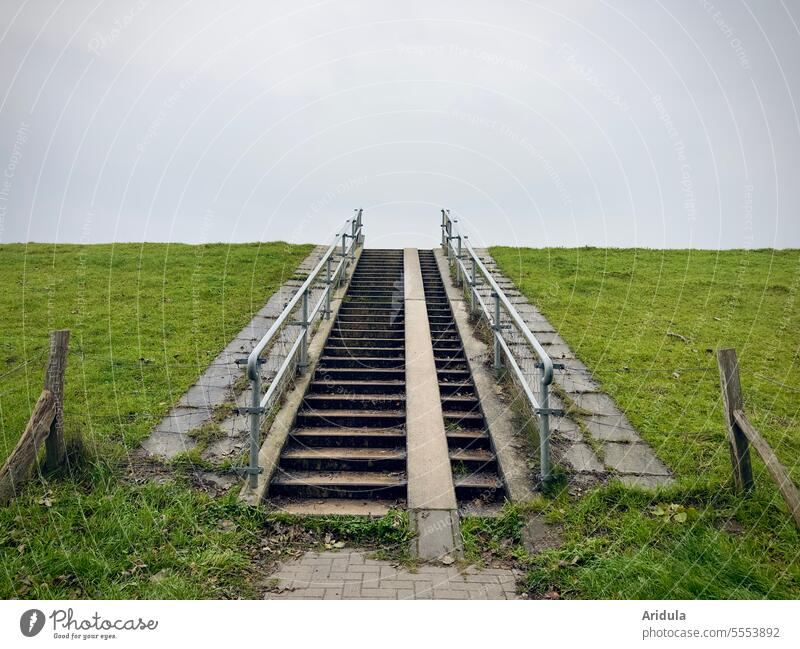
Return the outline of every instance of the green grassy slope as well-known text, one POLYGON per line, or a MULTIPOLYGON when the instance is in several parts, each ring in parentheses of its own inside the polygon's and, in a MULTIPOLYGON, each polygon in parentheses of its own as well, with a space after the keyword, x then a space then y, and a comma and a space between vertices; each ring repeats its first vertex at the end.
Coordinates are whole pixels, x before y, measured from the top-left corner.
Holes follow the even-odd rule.
MULTIPOLYGON (((24 244, 0 245, 0 308, 3 324, 0 330, 0 460, 4 460, 15 444, 40 393, 50 329, 69 328, 72 332, 65 385, 66 434, 79 431, 90 445, 107 440, 136 445, 193 381, 309 253, 311 246, 277 243, 234 245, 117 244, 92 246, 24 244)), ((103 453, 118 452, 120 447, 106 445, 103 453)))
POLYGON ((800 252, 796 250, 722 251, 684 251, 577 249, 521 249, 501 247, 490 250, 505 274, 540 308, 679 479, 678 486, 653 499, 612 486, 554 516, 565 521, 569 552, 581 554, 575 566, 553 570, 544 556, 531 576, 531 589, 556 587, 575 597, 775 597, 800 595, 800 539, 762 464, 756 459, 757 491, 751 499, 743 499, 730 492, 730 460, 725 438, 715 348, 737 348, 747 412, 800 484, 800 333, 800 252), (693 507, 688 523, 666 524, 648 511, 651 504, 665 500, 693 507))
POLYGON ((120 481, 117 459, 138 443, 237 332, 294 271, 313 246, 279 243, 228 245, 125 244, 85 246, 29 244, 0 246, 0 459, 4 459, 16 441, 41 390, 49 330, 68 327, 72 334, 66 379, 65 426, 68 437, 80 431, 88 451, 70 473, 32 483, 13 504, 0 510, 0 597, 128 597, 220 597, 252 594, 247 578, 253 549, 264 528, 265 518, 237 505, 233 496, 218 502, 178 482, 137 487, 120 481))

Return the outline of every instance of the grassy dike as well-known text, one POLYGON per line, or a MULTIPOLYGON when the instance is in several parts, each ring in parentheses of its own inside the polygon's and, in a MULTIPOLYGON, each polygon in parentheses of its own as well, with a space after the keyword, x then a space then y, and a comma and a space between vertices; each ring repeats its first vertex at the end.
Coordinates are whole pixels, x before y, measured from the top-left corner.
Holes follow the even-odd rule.
POLYGON ((12 506, 0 510, 0 597, 215 597, 246 593, 243 575, 251 561, 248 550, 255 541, 255 530, 265 524, 230 501, 217 502, 180 484, 133 486, 120 481, 120 464, 219 352, 287 278, 291 277, 312 246, 275 243, 236 245, 117 244, 92 246, 25 244, 0 245, 0 457, 1 462, 14 446, 40 393, 49 330, 68 327, 72 331, 65 384, 65 432, 68 440, 81 436, 85 448, 72 450, 70 472, 32 484, 12 506))
MULTIPOLYGON (((800 484, 800 250, 725 251, 612 249, 524 249, 500 247, 490 250, 503 271, 546 316, 677 477, 677 484, 654 495, 615 484, 596 490, 577 502, 563 495, 537 504, 549 520, 563 524, 564 546, 533 558, 522 557, 528 568, 526 587, 533 596, 608 598, 795 598, 800 597, 800 537, 760 460, 754 459, 757 487, 755 495, 745 499, 733 493, 714 349, 734 346, 738 353, 747 413, 800 484)), ((496 544, 498 535, 508 537, 509 520, 482 532, 496 544)))

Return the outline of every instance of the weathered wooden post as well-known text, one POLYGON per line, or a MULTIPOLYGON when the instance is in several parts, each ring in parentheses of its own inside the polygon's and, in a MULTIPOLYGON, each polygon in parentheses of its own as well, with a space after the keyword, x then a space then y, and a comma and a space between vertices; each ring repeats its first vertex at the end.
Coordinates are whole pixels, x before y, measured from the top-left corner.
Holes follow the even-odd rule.
POLYGON ((736 489, 740 491, 750 490, 753 486, 753 479, 748 440, 735 419, 735 412, 743 409, 743 401, 738 368, 738 362, 735 349, 719 349, 717 353, 725 417, 728 431, 728 439, 736 489))
POLYGON ((21 485, 28 479, 32 466, 35 462, 42 443, 48 435, 50 429, 55 416, 56 408, 54 396, 49 390, 45 389, 38 400, 27 425, 17 444, 0 470, 0 505, 6 505, 14 496, 19 493, 21 485))
POLYGON ((70 330, 57 330, 51 332, 48 364, 46 370, 44 387, 54 395, 56 406, 56 415, 51 425, 50 432, 45 442, 46 453, 45 466, 47 470, 53 470, 59 467, 63 462, 66 450, 64 437, 63 414, 64 376, 66 367, 70 333, 70 330))
POLYGON ((754 485, 749 450, 751 443, 762 460, 776 485, 794 520, 796 527, 800 530, 800 492, 792 481, 790 475, 768 443, 748 419, 744 411, 736 354, 734 349, 722 349, 717 351, 720 376, 735 482, 738 490, 747 491, 753 489, 754 485))

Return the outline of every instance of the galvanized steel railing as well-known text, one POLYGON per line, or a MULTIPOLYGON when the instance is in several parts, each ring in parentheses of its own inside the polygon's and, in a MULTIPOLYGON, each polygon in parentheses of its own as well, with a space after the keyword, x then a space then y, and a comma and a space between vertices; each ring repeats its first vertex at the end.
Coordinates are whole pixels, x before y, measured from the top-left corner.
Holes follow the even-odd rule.
POLYGON ((554 411, 549 408, 549 387, 553 380, 553 362, 508 298, 501 289, 469 243, 467 236, 459 233, 456 226, 457 220, 451 218, 448 210, 442 209, 442 245, 451 264, 455 264, 456 282, 461 287, 466 280, 469 290, 470 310, 473 315, 482 315, 493 332, 494 369, 499 374, 503 366, 503 356, 511 370, 539 421, 540 453, 540 477, 544 483, 551 478, 550 455, 550 428, 549 417, 554 411), (525 375, 514 356, 503 332, 502 313, 503 309, 512 324, 518 331, 526 345, 532 350, 538 359, 536 366, 539 389, 539 398, 535 395, 525 375), (492 291, 493 305, 489 307, 479 293, 477 287, 484 281, 492 291), (471 265, 468 269, 465 260, 471 265))
POLYGON ((293 367, 295 356, 300 355, 295 368, 302 374, 308 366, 308 349, 311 327, 317 315, 326 319, 331 318, 331 300, 333 292, 354 260, 356 250, 361 240, 362 222, 362 210, 358 209, 353 219, 348 219, 336 235, 333 242, 264 336, 256 345, 247 359, 247 373, 251 388, 251 407, 238 409, 250 416, 250 440, 249 465, 244 471, 249 477, 249 486, 254 489, 257 485, 257 477, 263 470, 258 465, 261 415, 269 411, 283 381, 293 367), (261 379, 259 367, 262 361, 262 353, 269 347, 299 304, 300 318, 296 323, 301 330, 263 396, 261 394, 261 379), (316 281, 323 272, 325 288, 315 306, 309 310, 309 296, 316 281), (338 258, 338 263, 333 268, 334 258, 338 258))

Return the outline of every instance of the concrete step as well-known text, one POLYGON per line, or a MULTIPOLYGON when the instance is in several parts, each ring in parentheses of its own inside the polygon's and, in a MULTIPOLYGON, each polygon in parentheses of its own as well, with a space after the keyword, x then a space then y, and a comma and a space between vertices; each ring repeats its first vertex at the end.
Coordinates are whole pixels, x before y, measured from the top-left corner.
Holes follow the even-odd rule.
POLYGON ((376 337, 370 338, 351 336, 344 337, 331 335, 326 342, 326 348, 338 347, 351 348, 365 347, 366 346, 371 347, 390 348, 403 345, 403 339, 398 337, 392 338, 380 338, 376 337))
POLYGON ((362 394, 404 394, 405 390, 405 381, 401 380, 376 381, 364 380, 354 380, 340 379, 338 380, 331 380, 313 381, 309 388, 309 394, 339 394, 343 395, 362 394))
POLYGON ((395 427, 404 425, 406 416, 404 410, 360 410, 338 409, 304 409, 298 412, 296 419, 296 427, 318 427, 341 426, 358 428, 385 427, 395 427))
POLYGON ((364 325, 354 326, 344 326, 336 325, 332 330, 332 335, 342 338, 353 338, 357 337, 365 340, 372 338, 386 338, 404 340, 404 327, 396 325, 386 328, 364 328, 364 325))
MULTIPOLYGON (((346 499, 332 498, 313 499, 285 497, 273 497, 266 502, 271 510, 284 512, 288 514, 300 516, 345 516, 380 517, 385 516, 391 509, 405 508, 405 498, 392 499, 364 499, 350 498, 346 499)), ((480 515, 492 515, 484 514, 483 508, 480 515)))
POLYGON ((454 412, 459 412, 480 413, 479 400, 473 395, 447 395, 441 397, 441 402, 442 410, 447 413, 454 412))
POLYGON ((463 347, 460 346, 455 348, 434 345, 434 358, 445 359, 461 360, 465 362, 464 352, 463 347))
POLYGON ((449 455, 452 464, 466 468, 470 473, 479 472, 488 469, 492 472, 496 472, 496 457, 494 453, 487 449, 470 449, 456 448, 450 450, 449 455))
POLYGON ((489 435, 485 430, 473 429, 462 429, 452 428, 446 432, 448 447, 452 449, 491 449, 491 441, 489 435))
POLYGON ((336 368, 328 367, 326 368, 318 368, 315 372, 314 380, 326 381, 349 380, 383 381, 388 380, 403 380, 405 376, 405 370, 402 368, 386 368, 340 367, 336 368))
POLYGON ((404 358, 404 347, 385 347, 363 346, 354 347, 336 346, 326 346, 323 353, 327 356, 332 357, 372 357, 385 358, 389 357, 396 358, 404 358))
POLYGON ((301 447, 285 449, 281 455, 280 466, 289 471, 388 471, 405 471, 406 453, 404 448, 392 447, 381 448, 359 447, 333 447, 329 446, 315 448, 301 447))
POLYGON ((342 357, 322 355, 318 366, 320 369, 327 368, 356 368, 373 369, 388 368, 399 369, 404 367, 405 361, 403 357, 386 358, 376 357, 363 357, 346 356, 342 357))
POLYGON ((405 395, 367 394, 354 395, 340 394, 306 394, 303 402, 307 408, 314 410, 346 409, 367 410, 403 410, 405 403, 405 395))
POLYGON ((270 492, 277 496, 316 498, 349 498, 388 499, 405 498, 407 482, 404 472, 397 475, 384 472, 370 471, 315 472, 311 471, 285 471, 279 467, 272 481, 270 492))
POLYGON ((389 427, 379 428, 375 427, 353 428, 329 427, 308 427, 306 428, 295 428, 290 434, 290 443, 312 447, 319 447, 323 446, 334 447, 338 446, 379 448, 380 447, 405 447, 405 430, 400 427, 389 427))
POLYGON ((460 500, 465 500, 480 499, 489 502, 495 501, 503 498, 504 494, 503 484, 495 472, 484 473, 482 472, 477 472, 462 476, 454 476, 454 486, 456 493, 456 497, 460 500))
POLYGON ((443 397, 459 395, 466 396, 475 394, 475 389, 474 384, 470 381, 457 381, 451 382, 439 381, 439 385, 440 393, 443 397))

